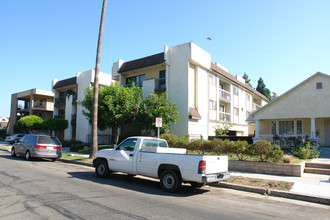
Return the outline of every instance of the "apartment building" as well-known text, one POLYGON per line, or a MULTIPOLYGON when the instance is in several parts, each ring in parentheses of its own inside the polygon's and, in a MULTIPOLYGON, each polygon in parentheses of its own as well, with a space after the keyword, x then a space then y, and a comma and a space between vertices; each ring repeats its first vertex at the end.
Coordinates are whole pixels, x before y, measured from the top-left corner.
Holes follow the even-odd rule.
MULTIPOLYGON (((52 87, 54 94, 54 118, 62 118, 69 121, 69 127, 59 137, 65 140, 78 140, 86 143, 90 142, 92 128, 87 118, 82 113, 84 108, 80 105, 78 105, 79 101, 83 100, 85 96, 85 89, 90 87, 94 83, 95 71, 93 70, 83 72, 78 72, 75 77, 69 78, 63 80, 53 79, 52 82, 52 87)), ((99 72, 99 85, 110 85, 113 81, 110 74, 99 72)), ((109 130, 104 131, 100 131, 97 133, 101 136, 102 135, 109 135, 109 130)), ((98 142, 102 143, 102 139, 98 142)))
POLYGON ((42 90, 34 88, 29 90, 17 93, 12 94, 11 103, 11 109, 9 127, 9 133, 10 135, 14 133, 14 126, 18 120, 22 117, 29 115, 36 115, 42 117, 43 119, 47 119, 52 118, 53 114, 54 104, 54 96, 53 92, 49 91, 42 90))
POLYGON ((188 135, 191 137, 198 137, 202 136, 205 140, 209 136, 215 136, 215 127, 228 123, 232 125, 230 129, 231 135, 245 136, 254 134, 253 126, 250 126, 246 120, 251 112, 264 105, 268 102, 266 97, 246 84, 243 78, 230 74, 228 70, 219 64, 211 62, 211 55, 192 42, 172 47, 164 46, 164 52, 146 57, 126 62, 120 59, 112 66, 112 74, 113 80, 117 80, 122 86, 134 81, 137 86, 143 87, 143 97, 145 98, 153 90, 157 93, 167 91, 167 97, 177 104, 179 114, 179 118, 176 124, 171 125, 170 132, 180 136, 188 135))

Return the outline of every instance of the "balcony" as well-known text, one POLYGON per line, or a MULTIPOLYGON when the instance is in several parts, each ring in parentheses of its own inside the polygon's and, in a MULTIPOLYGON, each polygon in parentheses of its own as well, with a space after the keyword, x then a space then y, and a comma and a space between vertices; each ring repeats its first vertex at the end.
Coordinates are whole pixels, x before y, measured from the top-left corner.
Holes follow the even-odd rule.
POLYGON ((231 114, 224 112, 220 112, 219 114, 220 118, 219 116, 220 122, 231 122, 231 114))
POLYGON ((230 92, 227 91, 222 89, 219 89, 219 93, 220 101, 223 102, 231 103, 231 96, 230 92))
POLYGON ((252 111, 254 111, 260 108, 261 108, 261 106, 255 103, 252 103, 252 111))
POLYGON ((65 106, 66 102, 66 98, 64 97, 58 97, 60 98, 55 98, 55 107, 60 107, 65 106))
POLYGON ((45 110, 46 104, 45 102, 41 102, 35 101, 33 107, 33 109, 45 110))

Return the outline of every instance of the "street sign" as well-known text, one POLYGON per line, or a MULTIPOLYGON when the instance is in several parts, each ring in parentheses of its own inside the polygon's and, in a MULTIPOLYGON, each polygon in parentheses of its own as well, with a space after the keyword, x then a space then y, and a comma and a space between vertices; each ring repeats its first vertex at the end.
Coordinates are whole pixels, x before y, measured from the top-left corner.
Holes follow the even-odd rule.
POLYGON ((162 118, 156 118, 156 127, 162 127, 162 118))

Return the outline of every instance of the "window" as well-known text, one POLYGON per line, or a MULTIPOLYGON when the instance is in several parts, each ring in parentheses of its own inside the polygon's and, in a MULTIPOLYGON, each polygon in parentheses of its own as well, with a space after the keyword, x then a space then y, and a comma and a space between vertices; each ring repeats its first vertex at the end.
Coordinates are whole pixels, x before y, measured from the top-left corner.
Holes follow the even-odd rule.
POLYGON ((119 145, 116 149, 117 150, 131 151, 135 151, 134 150, 137 140, 137 138, 131 138, 127 139, 119 145))
POLYGON ((141 75, 135 76, 126 78, 126 85, 130 86, 132 83, 136 83, 134 84, 138 87, 143 87, 143 82, 145 79, 145 74, 143 74, 141 75))
POLYGON ((239 89, 236 87, 234 87, 234 95, 238 96, 239 92, 239 89))
POLYGON ((302 134, 302 120, 297 120, 297 134, 302 134))
POLYGON ((239 115, 239 109, 237 108, 233 108, 234 115, 237 116, 239 115))
POLYGON ((294 133, 294 121, 279 121, 279 134, 282 135, 293 135, 294 133))
POLYGON ((318 82, 317 84, 316 82, 316 89, 322 89, 322 82, 318 82))
POLYGON ((143 142, 142 146, 145 147, 160 147, 167 148, 167 146, 166 142, 161 140, 145 139, 143 142))
POLYGON ((219 84, 219 88, 223 90, 224 88, 223 84, 219 84))
POLYGON ((216 101, 213 100, 209 100, 209 110, 216 110, 216 101))
POLYGON ((276 122, 274 119, 271 123, 271 133, 272 135, 276 135, 276 122))
POLYGON ((159 89, 161 90, 165 90, 166 88, 166 78, 165 74, 166 76, 165 72, 166 74, 165 70, 163 70, 159 72, 159 89))
POLYGON ((216 86, 216 77, 212 75, 209 75, 209 84, 213 86, 216 86))
POLYGON ((220 109, 220 112, 225 112, 225 108, 224 105, 219 105, 220 109))

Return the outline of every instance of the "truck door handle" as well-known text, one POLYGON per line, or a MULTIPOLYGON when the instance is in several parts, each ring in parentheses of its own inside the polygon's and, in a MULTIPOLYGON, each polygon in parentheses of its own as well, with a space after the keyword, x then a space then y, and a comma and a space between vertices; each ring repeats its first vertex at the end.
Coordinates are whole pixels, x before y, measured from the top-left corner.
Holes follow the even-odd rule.
POLYGON ((130 157, 133 157, 133 154, 129 154, 130 157))

